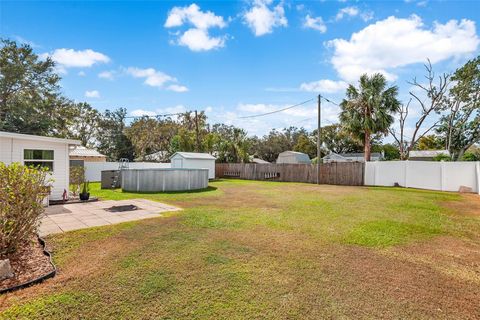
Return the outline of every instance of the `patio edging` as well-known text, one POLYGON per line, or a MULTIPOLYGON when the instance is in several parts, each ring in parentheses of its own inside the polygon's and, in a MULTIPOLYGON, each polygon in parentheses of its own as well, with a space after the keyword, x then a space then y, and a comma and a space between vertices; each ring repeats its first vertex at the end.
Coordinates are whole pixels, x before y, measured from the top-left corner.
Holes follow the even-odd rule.
POLYGON ((44 275, 31 280, 24 283, 0 290, 0 294, 2 294, 22 289, 42 282, 47 279, 54 277, 56 275, 57 269, 55 265, 52 260, 52 256, 50 252, 46 249, 46 243, 44 239, 37 234, 37 238, 42 247, 43 253, 49 258, 49 262, 53 268, 53 271, 50 272, 44 275))

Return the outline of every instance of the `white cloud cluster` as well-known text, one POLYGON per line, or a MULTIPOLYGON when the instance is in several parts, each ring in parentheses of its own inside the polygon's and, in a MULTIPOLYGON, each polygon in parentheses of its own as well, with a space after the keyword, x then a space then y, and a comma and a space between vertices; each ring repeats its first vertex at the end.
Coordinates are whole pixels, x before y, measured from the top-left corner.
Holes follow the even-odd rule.
POLYGON ((341 20, 346 17, 354 17, 358 16, 366 22, 372 19, 373 19, 373 12, 371 11, 361 11, 358 7, 352 6, 348 7, 346 7, 339 10, 335 17, 336 22, 337 21, 341 20))
POLYGON ((57 49, 51 53, 42 55, 43 56, 50 56, 53 61, 65 68, 76 67, 90 67, 96 64, 102 63, 106 63, 110 62, 110 58, 104 54, 94 51, 90 49, 83 50, 79 50, 60 48, 62 49, 57 49))
POLYGON ((424 63, 428 57, 434 63, 451 58, 460 57, 473 53, 477 48, 480 41, 476 33, 475 22, 464 19, 460 21, 451 20, 444 24, 434 23, 433 29, 426 29, 420 17, 413 15, 408 18, 397 18, 393 16, 370 25, 358 32, 352 34, 350 40, 336 39, 328 42, 334 51, 331 63, 341 78, 347 81, 356 81, 361 74, 379 72, 384 74, 390 80, 397 79, 393 69, 415 63, 424 63))
POLYGON ((306 28, 308 28, 316 30, 320 32, 320 33, 324 33, 327 31, 327 27, 325 23, 322 18, 323 17, 312 17, 309 15, 308 14, 305 18, 303 26, 306 28))
MULTIPOLYGON (((187 111, 186 107, 183 105, 175 105, 177 106, 162 108, 158 108, 154 110, 138 109, 136 109, 130 112, 130 115, 135 117, 148 116, 152 116, 170 114, 182 113, 187 111)), ((176 119, 176 116, 172 116, 173 119, 176 119)), ((206 109, 210 108, 210 112, 211 110, 211 106, 206 109)))
POLYGON ((100 94, 99 91, 95 90, 90 90, 92 91, 86 91, 85 93, 85 97, 88 98, 100 98, 100 94))
POLYGON ((179 92, 184 92, 188 91, 188 88, 177 83, 178 81, 176 78, 162 72, 158 71, 153 68, 142 69, 133 67, 130 67, 125 70, 125 72, 135 78, 141 78, 145 79, 143 83, 149 86, 156 87, 172 91, 179 92))
POLYGON ((252 7, 247 11, 243 14, 244 21, 252 30, 256 37, 271 33, 273 32, 273 28, 278 27, 285 27, 288 25, 288 21, 285 15, 285 11, 281 2, 272 8, 269 7, 272 3, 272 0, 255 0, 252 7))
POLYGON ((198 5, 194 3, 189 6, 172 8, 169 13, 166 21, 164 25, 165 28, 169 28, 180 27, 186 24, 193 26, 193 27, 178 35, 177 44, 188 47, 191 51, 206 51, 217 48, 223 47, 225 44, 225 36, 217 37, 211 36, 208 29, 216 27, 219 28, 224 28, 226 24, 223 17, 215 15, 213 12, 209 11, 203 12, 198 5))
POLYGON ((98 77, 102 79, 113 80, 114 80, 115 76, 115 71, 103 71, 98 74, 98 77))
POLYGON ((322 80, 304 83, 301 84, 300 89, 303 91, 319 93, 334 93, 342 91, 346 89, 348 85, 346 82, 342 81, 336 81, 325 79, 322 80))

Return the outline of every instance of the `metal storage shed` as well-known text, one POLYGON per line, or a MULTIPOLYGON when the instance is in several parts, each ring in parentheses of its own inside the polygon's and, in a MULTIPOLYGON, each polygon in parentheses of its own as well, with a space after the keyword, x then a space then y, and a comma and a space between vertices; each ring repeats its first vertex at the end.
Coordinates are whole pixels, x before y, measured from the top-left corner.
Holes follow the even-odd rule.
POLYGON ((177 152, 170 157, 171 163, 171 167, 174 168, 202 169, 209 169, 208 179, 215 179, 215 162, 216 158, 210 154, 206 153, 181 152, 180 152, 177 152))
POLYGON ((304 153, 292 151, 285 151, 281 153, 280 153, 277 159, 276 163, 279 164, 311 164, 311 161, 308 155, 304 153))

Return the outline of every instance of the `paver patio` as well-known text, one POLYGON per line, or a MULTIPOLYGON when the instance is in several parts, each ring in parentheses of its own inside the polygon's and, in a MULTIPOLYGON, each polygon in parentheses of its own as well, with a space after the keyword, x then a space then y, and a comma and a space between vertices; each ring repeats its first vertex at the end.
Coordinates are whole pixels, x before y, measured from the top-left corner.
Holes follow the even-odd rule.
POLYGON ((149 218, 159 217, 161 213, 169 211, 176 211, 181 210, 180 208, 153 201, 142 199, 125 200, 117 201, 112 200, 49 206, 46 210, 40 224, 39 233, 41 236, 92 227, 101 226, 149 218), (117 212, 111 212, 104 210, 113 206, 121 206, 124 205, 136 205, 139 209, 133 211, 117 212))

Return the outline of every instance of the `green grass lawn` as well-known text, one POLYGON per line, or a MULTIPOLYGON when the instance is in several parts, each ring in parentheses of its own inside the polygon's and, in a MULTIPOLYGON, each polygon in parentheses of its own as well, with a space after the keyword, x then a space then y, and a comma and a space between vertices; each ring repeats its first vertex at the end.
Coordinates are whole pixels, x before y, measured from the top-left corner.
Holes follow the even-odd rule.
POLYGON ((48 237, 48 242, 54 250, 54 259, 60 271, 56 277, 40 285, 7 295, 0 306, 0 318, 13 319, 306 319, 333 318, 479 318, 480 278, 477 265, 480 258, 480 216, 469 211, 477 205, 474 198, 455 194, 395 188, 375 188, 328 186, 294 183, 261 182, 237 180, 212 181, 208 190, 184 193, 144 194, 99 189, 99 184, 92 184, 91 193, 103 199, 123 199, 144 198, 179 206, 185 209, 153 219, 76 231, 48 237))

